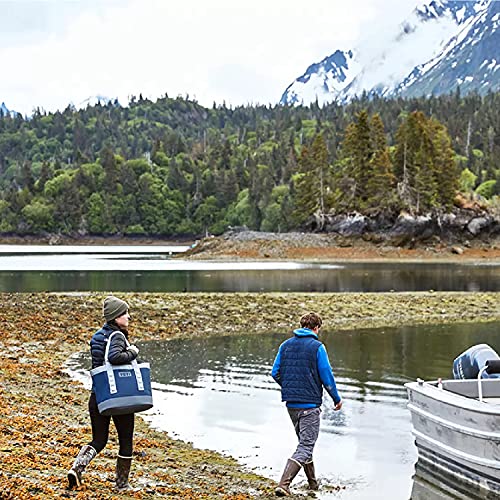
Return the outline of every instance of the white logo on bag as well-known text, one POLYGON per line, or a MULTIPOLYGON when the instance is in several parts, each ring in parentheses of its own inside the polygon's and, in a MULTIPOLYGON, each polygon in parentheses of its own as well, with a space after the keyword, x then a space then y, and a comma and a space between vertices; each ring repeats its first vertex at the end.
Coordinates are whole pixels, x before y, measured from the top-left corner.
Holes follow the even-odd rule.
POLYGON ((118 372, 118 376, 119 378, 123 378, 132 377, 132 373, 130 372, 118 372))

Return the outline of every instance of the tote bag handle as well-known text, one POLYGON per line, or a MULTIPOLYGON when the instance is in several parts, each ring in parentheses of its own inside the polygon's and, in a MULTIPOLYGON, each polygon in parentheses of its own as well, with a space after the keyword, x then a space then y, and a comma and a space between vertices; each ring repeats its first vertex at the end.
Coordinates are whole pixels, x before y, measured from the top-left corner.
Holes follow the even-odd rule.
MULTIPOLYGON (((109 361, 109 350, 111 342, 112 337, 116 334, 121 334, 124 338, 128 348, 130 344, 124 334, 120 331, 115 331, 109 336, 105 351, 105 358, 104 356, 106 370, 111 394, 116 394, 117 390, 113 366, 109 361)), ((135 358, 129 363, 131 364, 136 376, 137 387, 139 391, 144 391, 144 385, 142 377, 141 371, 135 358)))

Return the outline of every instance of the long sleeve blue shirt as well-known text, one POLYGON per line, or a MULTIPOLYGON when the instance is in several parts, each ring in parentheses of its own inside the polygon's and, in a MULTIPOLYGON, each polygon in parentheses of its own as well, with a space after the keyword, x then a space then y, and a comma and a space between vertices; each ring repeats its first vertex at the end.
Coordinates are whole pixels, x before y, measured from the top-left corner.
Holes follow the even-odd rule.
MULTIPOLYGON (((322 384, 336 405, 342 400, 337 390, 334 375, 332 369, 325 346, 321 344, 317 351, 317 365, 320 378, 322 384)), ((281 356, 281 345, 273 364, 272 373, 271 373, 274 380, 281 386, 280 372, 281 356)), ((310 329, 301 328, 294 331, 295 336, 314 336, 317 340, 317 335, 310 329)), ((287 407, 298 408, 306 408, 315 407, 315 404, 303 403, 287 403, 287 407)))

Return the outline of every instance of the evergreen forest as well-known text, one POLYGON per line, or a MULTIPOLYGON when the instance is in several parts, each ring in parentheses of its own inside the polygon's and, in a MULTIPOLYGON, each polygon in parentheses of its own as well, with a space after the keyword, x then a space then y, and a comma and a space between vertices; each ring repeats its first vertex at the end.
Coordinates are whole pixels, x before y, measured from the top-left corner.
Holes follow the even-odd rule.
POLYGON ((0 115, 0 234, 127 235, 167 236, 219 234, 231 226, 244 226, 256 230, 283 232, 302 228, 312 216, 357 212, 375 216, 381 213, 395 217, 404 210, 413 215, 453 211, 458 199, 480 199, 485 204, 497 204, 500 187, 500 93, 462 96, 458 93, 436 97, 391 100, 362 96, 347 104, 336 103, 295 107, 254 105, 229 107, 224 104, 207 108, 186 97, 171 98, 166 95, 154 102, 138 96, 126 108, 113 101, 79 110, 69 107, 62 112, 48 113, 36 108, 31 117, 0 115))

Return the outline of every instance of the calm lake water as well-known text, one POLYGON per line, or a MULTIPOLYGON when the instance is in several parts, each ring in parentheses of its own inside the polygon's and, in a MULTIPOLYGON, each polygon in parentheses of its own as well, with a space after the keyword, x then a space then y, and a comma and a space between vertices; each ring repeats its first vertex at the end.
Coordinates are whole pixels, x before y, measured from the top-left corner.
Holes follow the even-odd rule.
POLYGON ((391 262, 369 263, 312 263, 273 261, 249 262, 234 262, 192 261, 171 257, 186 250, 188 246, 110 247, 95 247, 31 246, 28 253, 27 247, 0 245, 0 292, 75 291, 125 291, 176 292, 180 291, 233 292, 287 291, 346 292, 423 291, 427 290, 446 291, 500 291, 500 263, 471 264, 391 262))
MULTIPOLYGON (((422 497, 422 483, 412 479, 417 455, 413 442, 409 412, 406 408, 406 392, 402 384, 418 377, 430 379, 451 377, 453 359, 470 346, 479 343, 487 343, 500 353, 500 322, 484 324, 448 325, 389 328, 343 332, 322 332, 321 338, 325 344, 333 364, 339 391, 344 399, 344 408, 336 413, 328 396, 324 398, 320 436, 315 451, 316 467, 323 486, 318 498, 405 500, 409 498, 449 498, 426 486, 422 497), (342 484, 346 489, 339 492, 328 491, 328 485, 342 484)), ((140 345, 142 357, 151 362, 155 392, 155 408, 144 416, 153 426, 181 439, 192 442, 196 447, 213 449, 237 457, 240 462, 271 478, 279 479, 285 461, 294 450, 296 439, 277 386, 269 374, 278 345, 289 336, 284 333, 265 335, 218 337, 199 339, 150 342, 140 345)), ((81 353, 72 357, 70 364, 73 370, 89 365, 89 353, 81 353)), ((295 488, 304 489, 305 477, 300 473, 295 488)))

